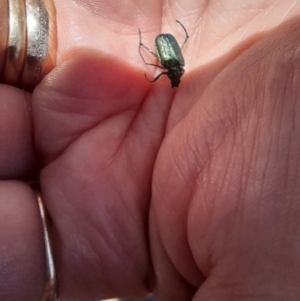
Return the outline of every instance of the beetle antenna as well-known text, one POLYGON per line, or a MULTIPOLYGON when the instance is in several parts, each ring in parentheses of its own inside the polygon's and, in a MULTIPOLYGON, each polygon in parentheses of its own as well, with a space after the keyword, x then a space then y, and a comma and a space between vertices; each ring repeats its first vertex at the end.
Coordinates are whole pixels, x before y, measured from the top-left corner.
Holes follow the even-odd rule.
POLYGON ((181 51, 189 38, 189 36, 186 29, 182 23, 178 20, 175 21, 180 24, 184 30, 186 35, 185 41, 183 43, 181 47, 181 51))

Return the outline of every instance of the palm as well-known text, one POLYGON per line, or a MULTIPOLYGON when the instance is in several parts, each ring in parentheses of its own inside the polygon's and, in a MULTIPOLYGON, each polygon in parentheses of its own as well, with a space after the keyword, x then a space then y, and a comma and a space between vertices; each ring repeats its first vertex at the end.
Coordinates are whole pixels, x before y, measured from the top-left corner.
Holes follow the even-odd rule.
MULTIPOLYGON (((149 290, 150 264, 147 238, 149 209, 152 192, 154 205, 151 212, 150 227, 153 254, 160 253, 157 243, 157 231, 162 232, 162 237, 168 241, 168 232, 175 239, 166 248, 176 267, 182 274, 186 272, 176 265, 176 256, 169 250, 178 242, 168 227, 177 223, 162 216, 169 200, 176 199, 174 195, 165 194, 164 185, 188 200, 190 196, 182 178, 176 176, 173 155, 180 157, 180 146, 177 142, 185 139, 185 127, 196 118, 195 107, 200 115, 207 110, 208 99, 202 96, 216 76, 231 59, 225 55, 237 44, 264 29, 268 29, 280 23, 282 15, 268 28, 264 19, 267 12, 277 8, 260 2, 233 18, 228 14, 231 9, 242 11, 243 5, 227 3, 224 8, 210 2, 211 14, 194 1, 184 1, 174 4, 149 1, 138 5, 134 2, 96 5, 93 1, 74 2, 62 0, 57 1, 59 36, 58 67, 37 87, 32 96, 35 147, 41 155, 46 165, 41 174, 41 182, 45 200, 54 223, 55 245, 61 282, 60 294, 86 297, 87 293, 91 296, 109 297, 112 293, 121 295, 142 294, 149 290), (185 25, 191 37, 184 50, 187 71, 177 92, 172 91, 167 78, 162 78, 154 84, 147 83, 143 74, 145 70, 150 74, 154 70, 145 68, 138 52, 138 27, 142 30, 144 43, 153 49, 154 37, 161 32, 170 32, 183 41, 184 35, 173 19, 171 13, 185 25), (197 15, 185 16, 188 11, 198 11, 197 15), (206 68, 202 66, 216 59, 216 63, 206 68), (168 186, 167 178, 174 179, 172 186, 168 186), (136 16, 143 14, 142 23, 136 16), (162 6, 166 13, 161 16, 162 6)), ((202 280, 200 272, 195 272, 192 278, 188 280, 197 286, 202 280)), ((186 265, 191 264, 188 253, 186 265)), ((290 3, 286 2, 286 11, 288 11, 290 3)), ((300 7, 294 6, 293 13, 300 7)), ((177 233, 185 232, 180 228, 177 233)))

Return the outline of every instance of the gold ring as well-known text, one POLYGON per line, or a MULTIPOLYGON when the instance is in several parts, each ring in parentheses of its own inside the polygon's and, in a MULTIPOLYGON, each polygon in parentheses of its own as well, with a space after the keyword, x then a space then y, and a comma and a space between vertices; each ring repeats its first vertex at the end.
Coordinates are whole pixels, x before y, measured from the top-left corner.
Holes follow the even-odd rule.
POLYGON ((25 7, 24 0, 9 0, 9 23, 8 40, 7 47, 6 60, 3 75, 3 82, 7 84, 13 85, 17 85, 20 79, 23 68, 25 53, 26 42, 25 7))
POLYGON ((8 21, 7 23, 9 13, 8 10, 8 4, 7 0, 4 0, 0 1, 0 50, 0 81, 2 77, 2 74, 6 58, 6 49, 8 41, 8 21))
POLYGON ((44 293, 44 297, 43 295, 42 301, 53 301, 57 300, 57 285, 55 268, 53 255, 51 241, 48 228, 48 215, 43 202, 41 192, 37 189, 33 187, 35 192, 39 207, 42 222, 44 238, 46 257, 47 280, 45 284, 44 293))
POLYGON ((31 90, 54 68, 56 61, 56 51, 57 47, 56 32, 56 15, 53 0, 25 0, 26 9, 27 41, 27 47, 23 72, 20 85, 23 89, 31 90))

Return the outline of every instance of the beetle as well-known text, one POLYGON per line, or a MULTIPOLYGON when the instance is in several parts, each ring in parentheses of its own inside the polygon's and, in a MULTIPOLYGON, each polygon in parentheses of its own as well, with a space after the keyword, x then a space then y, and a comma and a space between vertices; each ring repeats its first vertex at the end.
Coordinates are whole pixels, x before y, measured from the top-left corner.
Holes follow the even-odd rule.
POLYGON ((151 50, 141 42, 141 32, 139 28, 139 52, 141 57, 146 65, 151 65, 163 69, 167 69, 167 71, 161 73, 156 77, 152 80, 149 80, 145 72, 146 79, 150 82, 154 82, 159 79, 163 75, 167 75, 171 82, 172 89, 179 86, 181 77, 184 73, 184 68, 185 62, 182 54, 182 50, 187 41, 189 37, 186 29, 180 21, 176 20, 176 22, 180 24, 185 31, 186 37, 181 47, 180 48, 177 41, 173 35, 169 34, 161 34, 156 37, 154 45, 156 50, 156 53, 151 50), (141 47, 144 47, 146 49, 154 56, 158 59, 162 66, 155 64, 147 63, 141 53, 141 47))

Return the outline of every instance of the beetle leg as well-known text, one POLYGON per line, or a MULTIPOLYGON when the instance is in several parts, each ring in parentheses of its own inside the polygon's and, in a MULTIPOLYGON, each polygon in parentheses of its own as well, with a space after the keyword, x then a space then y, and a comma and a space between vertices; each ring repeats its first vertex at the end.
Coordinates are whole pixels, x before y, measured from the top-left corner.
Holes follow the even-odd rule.
POLYGON ((144 58, 142 54, 140 48, 141 50, 141 46, 142 46, 146 47, 142 44, 140 44, 139 48, 139 52, 141 57, 145 64, 148 64, 144 58))
POLYGON ((154 82, 159 79, 162 75, 168 75, 168 72, 163 72, 161 73, 156 77, 152 80, 149 80, 146 74, 145 72, 145 75, 146 79, 150 82, 154 82))
MULTIPOLYGON (((146 78, 149 82, 153 82, 157 80, 162 74, 166 74, 167 76, 168 72, 163 72, 157 76, 154 80, 149 80, 145 72, 145 76, 146 78)), ((147 63, 145 62, 146 65, 154 66, 162 69, 166 69, 165 67, 154 64, 147 63)))
POLYGON ((142 43, 140 44, 140 48, 141 46, 148 50, 150 53, 158 59, 158 57, 155 53, 142 43))
POLYGON ((189 36, 186 29, 180 21, 176 20, 176 22, 180 24, 184 30, 186 35, 186 37, 181 47, 181 51, 182 50, 187 41, 189 37, 189 36))
POLYGON ((141 53, 140 48, 143 47, 147 50, 154 56, 158 59, 158 57, 155 53, 142 43, 141 38, 141 32, 139 28, 139 51, 140 55, 143 60, 145 64, 147 64, 144 58, 141 53))
POLYGON ((145 62, 146 65, 154 66, 162 69, 167 69, 164 67, 159 65, 148 63, 145 62))

